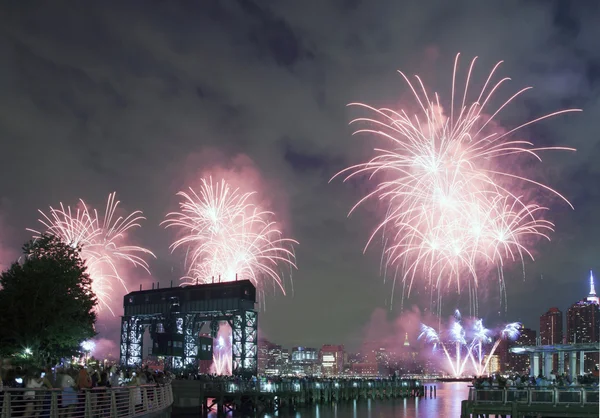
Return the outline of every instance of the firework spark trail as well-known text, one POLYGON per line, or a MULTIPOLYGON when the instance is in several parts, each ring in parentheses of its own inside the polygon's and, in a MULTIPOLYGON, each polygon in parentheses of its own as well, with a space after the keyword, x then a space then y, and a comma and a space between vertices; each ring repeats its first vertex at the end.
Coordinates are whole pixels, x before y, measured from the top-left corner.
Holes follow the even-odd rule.
POLYGON ((284 238, 276 223, 271 220, 274 216, 273 212, 261 211, 252 201, 253 193, 242 193, 237 189, 232 189, 224 180, 216 183, 211 178, 203 179, 199 194, 190 188, 190 193, 183 192, 177 193, 182 199, 179 212, 169 213, 163 223, 168 227, 178 227, 184 234, 170 246, 173 251, 180 247, 188 247, 187 275, 182 278, 185 284, 190 284, 211 282, 216 276, 220 281, 251 280, 257 288, 263 288, 269 280, 285 294, 282 275, 278 269, 280 265, 296 268, 293 244, 299 244, 295 240, 284 238))
POLYGON ((477 375, 482 375, 489 365, 490 359, 494 354, 500 342, 505 339, 516 340, 520 334, 520 330, 521 324, 517 322, 507 324, 500 332, 499 336, 494 343, 486 358, 484 358, 483 345, 492 342, 492 338, 488 335, 492 332, 483 326, 483 321, 480 319, 475 320, 473 326, 467 329, 463 328, 460 312, 457 310, 454 315, 451 324, 442 337, 431 327, 424 324, 421 325, 421 333, 418 338, 423 339, 428 343, 433 344, 434 352, 438 345, 443 348, 449 368, 454 376, 458 377, 463 375, 468 361, 470 360, 474 370, 477 375), (445 345, 453 345, 455 349, 454 358, 450 353, 445 345), (465 356, 463 357, 463 351, 465 351, 465 356))
POLYGON ((450 342, 455 344, 455 355, 456 365, 455 370, 457 374, 462 374, 461 360, 462 348, 466 343, 466 334, 464 329, 461 323, 462 318, 460 312, 456 310, 454 315, 454 319, 448 333, 450 340, 450 342))
POLYGON ((467 351, 473 356, 473 349, 477 350, 477 361, 476 363, 474 357, 472 357, 474 367, 475 367, 477 371, 477 365, 482 364, 483 360, 483 350, 482 345, 491 342, 491 338, 488 336, 489 330, 484 327, 482 319, 477 319, 473 327, 473 338, 471 343, 467 351))
POLYGON ((442 348, 446 357, 447 361, 451 368, 454 376, 458 376, 460 374, 455 366, 455 364, 445 346, 440 339, 439 335, 432 327, 422 324, 421 327, 421 333, 418 338, 419 339, 424 337, 426 342, 434 344, 433 345, 434 352, 438 345, 442 348))
POLYGON ((495 342, 489 354, 485 363, 481 369, 481 372, 483 372, 487 369, 492 356, 493 356, 499 344, 503 339, 507 339, 514 340, 518 338, 520 334, 520 330, 521 324, 517 322, 515 323, 511 323, 506 325, 504 329, 501 331, 501 335, 499 339, 495 342))
MULTIPOLYGON (((42 232, 57 236, 65 243, 73 247, 81 246, 81 256, 85 263, 92 280, 92 288, 98 299, 99 303, 97 307, 99 311, 106 308, 115 316, 109 302, 115 298, 113 284, 118 284, 127 292, 127 287, 120 270, 121 263, 126 262, 136 267, 140 267, 150 274, 149 266, 144 257, 149 256, 155 257, 153 253, 147 249, 139 246, 126 245, 126 235, 132 228, 141 227, 140 222, 145 219, 140 211, 135 211, 125 217, 115 215, 120 202, 115 199, 116 193, 109 194, 103 219, 101 220, 96 210, 91 210, 84 201, 80 198, 80 208, 73 209, 60 203, 60 208, 50 207, 48 214, 38 210, 42 217, 38 220, 46 229, 42 232)), ((38 237, 43 233, 32 229, 28 229, 38 237)))
POLYGON ((556 191, 536 181, 509 171, 515 164, 509 158, 520 155, 540 160, 539 152, 546 150, 574 150, 566 147, 536 147, 529 141, 509 139, 514 132, 533 123, 562 113, 580 111, 576 109, 554 112, 504 132, 497 130, 494 118, 511 102, 529 88, 518 91, 489 116, 484 113, 495 92, 508 78, 494 82, 493 77, 500 63, 495 66, 475 100, 469 104, 469 83, 476 59, 470 64, 462 98, 456 90, 459 53, 455 61, 449 117, 444 113, 438 94, 430 95, 418 75, 414 85, 404 73, 400 73, 414 94, 420 113, 410 117, 406 110, 377 109, 365 104, 351 103, 374 113, 376 118, 358 118, 350 122, 369 125, 354 132, 380 136, 388 145, 384 148, 375 148, 375 156, 369 161, 349 167, 334 176, 345 175, 345 181, 358 175, 365 175, 378 182, 374 190, 365 196, 351 209, 350 214, 365 201, 375 197, 387 206, 387 214, 368 240, 365 250, 379 232, 389 237, 384 242, 385 264, 401 267, 400 275, 409 296, 415 279, 421 276, 439 290, 442 284, 449 287, 454 281, 460 293, 461 277, 469 277, 477 287, 479 267, 493 265, 501 267, 506 260, 524 262, 525 257, 533 258, 528 246, 529 238, 548 238, 554 224, 541 218, 546 208, 522 195, 521 189, 531 185, 543 189, 571 203, 556 191))

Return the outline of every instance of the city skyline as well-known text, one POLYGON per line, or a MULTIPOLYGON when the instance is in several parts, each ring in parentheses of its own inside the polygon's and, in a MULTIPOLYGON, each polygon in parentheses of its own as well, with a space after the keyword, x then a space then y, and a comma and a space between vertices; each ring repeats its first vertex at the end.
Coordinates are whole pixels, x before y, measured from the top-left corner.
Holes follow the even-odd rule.
MULTIPOLYGON (((595 279, 591 270, 587 283, 589 291, 584 294, 577 300, 568 304, 564 312, 556 307, 549 308, 547 312, 543 313, 539 316, 538 327, 530 328, 521 323, 521 333, 517 341, 521 346, 523 341, 530 345, 548 345, 577 342, 577 336, 584 342, 593 342, 597 340, 600 334, 600 330, 594 331, 593 320, 596 324, 600 323, 600 314, 588 314, 575 323, 571 322, 571 311, 575 308, 585 309, 591 305, 596 306, 596 312, 600 307, 600 301, 595 290, 595 279), (572 332, 571 327, 575 328, 572 332)), ((396 348, 400 349, 405 346, 419 343, 419 335, 423 330, 418 328, 410 332, 398 332, 396 348), (401 335, 405 335, 401 340, 401 335)), ((371 350, 375 350, 379 347, 386 349, 394 349, 387 341, 370 341, 364 340, 361 347, 352 349, 352 353, 359 353, 371 350)), ((286 346, 263 337, 258 337, 270 344, 274 344, 283 349, 291 349, 298 348, 310 350, 320 349, 306 345, 286 346)), ((336 344, 328 340, 317 347, 322 347, 336 344)), ((424 348, 427 344, 420 342, 424 348)), ((572 315, 579 317, 580 313, 572 315)))
MULTIPOLYGON (((350 351, 342 345, 323 344, 320 348, 297 346, 288 348, 263 338, 259 340, 259 371, 268 374, 295 373, 313 375, 326 375, 383 376, 397 372, 401 374, 410 372, 430 374, 443 373, 457 375, 456 369, 451 371, 441 356, 427 357, 420 356, 418 352, 427 348, 427 341, 420 341, 420 336, 410 343, 409 333, 406 331, 403 343, 391 347, 384 342, 372 341, 365 342, 360 350, 350 351), (331 352, 339 352, 342 357, 332 357, 331 352), (337 363, 334 374, 331 370, 332 362, 337 363), (413 357, 406 357, 410 352, 413 357)), ((564 314, 556 306, 539 316, 539 332, 519 324, 519 333, 515 339, 503 338, 497 340, 497 351, 492 338, 484 344, 486 372, 506 372, 529 373, 530 359, 528 355, 510 353, 509 348, 517 346, 554 345, 597 342, 599 337, 600 311, 599 300, 595 290, 595 283, 592 270, 590 271, 589 292, 579 300, 574 302, 564 314)), ((585 363, 586 371, 592 371, 598 361, 598 354, 587 353, 585 363)), ((554 355, 553 370, 560 368, 558 355, 554 355)), ((457 374, 468 375, 473 371, 464 371, 457 374)))
MULTIPOLYGON (((600 225, 596 217, 599 149, 595 131, 600 57, 592 41, 596 27, 586 6, 569 8, 537 2, 472 7, 468 3, 436 4, 449 15, 443 21, 427 8, 379 2, 345 2, 323 5, 321 10, 299 10, 292 1, 268 6, 247 1, 227 7, 215 4, 187 8, 176 2, 143 9, 107 2, 86 9, 43 5, 35 9, 19 3, 0 5, 0 21, 4 29, 1 46, 7 63, 0 78, 3 89, 1 134, 5 147, 0 159, 5 174, 0 180, 0 261, 5 269, 15 259, 38 219, 37 209, 60 203, 75 206, 80 197, 97 209, 103 207, 107 194, 116 191, 126 211, 143 210, 147 221, 127 239, 152 251, 158 258, 147 261, 152 275, 130 270, 124 277, 129 291, 159 282, 162 288, 178 282, 186 272, 184 256, 169 251, 174 235, 160 226, 166 214, 177 207, 176 193, 197 181, 207 167, 255 180, 267 206, 278 214, 286 234, 298 240, 297 265, 287 296, 270 293, 259 319, 260 334, 285 346, 339 344, 355 350, 372 334, 394 329, 400 344, 406 330, 397 324, 407 315, 420 318, 432 316, 430 290, 419 286, 405 303, 381 270, 381 247, 374 246, 363 255, 363 249, 382 207, 366 206, 347 220, 347 211, 371 186, 365 181, 327 183, 338 170, 369 156, 373 146, 352 138, 347 123, 356 115, 345 104, 358 100, 392 107, 403 103, 408 92, 395 70, 419 73, 431 89, 449 89, 445 77, 458 51, 468 58, 477 56, 486 69, 501 61, 517 87, 535 86, 524 101, 500 116, 500 123, 510 125, 532 115, 565 107, 583 107, 584 113, 549 120, 522 133, 541 146, 563 145, 579 149, 575 154, 548 156, 535 176, 564 193, 576 210, 550 200, 549 216, 557 226, 551 240, 534 247, 535 262, 511 263, 504 271, 507 307, 503 306, 496 274, 487 276, 479 283, 479 315, 491 326, 515 320, 534 330, 541 314, 554 305, 563 312, 586 291, 587 270, 600 271, 596 257, 600 225), (334 17, 338 28, 337 36, 327 36, 334 17), (416 26, 412 14, 424 15, 416 26), (309 15, 322 15, 322 20, 307 19, 309 15)), ((99 339, 117 344, 119 311, 116 319, 103 315, 98 324, 99 339)), ((445 296, 444 319, 457 308, 468 314, 469 291, 445 296)), ((118 290, 113 297, 119 301, 126 292, 118 290)))

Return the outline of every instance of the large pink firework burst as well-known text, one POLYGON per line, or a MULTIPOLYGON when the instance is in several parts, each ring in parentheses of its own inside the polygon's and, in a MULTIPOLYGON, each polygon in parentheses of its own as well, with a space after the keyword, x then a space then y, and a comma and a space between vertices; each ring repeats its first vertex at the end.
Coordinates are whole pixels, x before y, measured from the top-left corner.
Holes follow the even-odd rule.
MULTIPOLYGON (((135 211, 125 217, 115 215, 120 202, 115 199, 116 193, 111 193, 108 197, 105 213, 101 220, 96 210, 91 210, 81 198, 79 207, 74 209, 61 203, 59 208, 50 207, 48 214, 38 210, 42 216, 38 221, 46 228, 43 232, 57 236, 65 243, 74 247, 78 246, 82 247, 81 255, 86 265, 92 281, 92 288, 98 299, 98 310, 107 309, 114 315, 110 301, 115 298, 115 284, 122 288, 125 293, 128 291, 121 270, 124 263, 143 268, 149 275, 149 267, 144 257, 148 256, 155 257, 151 251, 139 246, 127 245, 126 240, 127 233, 134 228, 141 227, 140 222, 145 219, 140 211, 135 211)), ((39 236, 42 232, 30 229, 29 230, 39 236)))
POLYGON ((579 109, 562 110, 537 118, 507 131, 499 130, 494 118, 511 102, 529 88, 521 89, 495 110, 486 110, 494 94, 509 78, 493 81, 494 75, 501 62, 493 68, 480 92, 469 102, 469 83, 476 59, 470 63, 463 93, 456 92, 459 53, 456 57, 452 81, 452 95, 448 114, 444 112, 437 93, 430 95, 418 75, 414 85, 404 73, 400 73, 414 94, 420 112, 411 115, 405 110, 377 109, 365 104, 351 103, 375 114, 373 118, 364 117, 351 121, 367 125, 355 132, 371 134, 383 139, 386 145, 375 149, 375 156, 366 162, 349 167, 336 175, 345 174, 345 180, 364 173, 377 181, 375 189, 356 204, 349 213, 368 199, 379 199, 387 208, 387 214, 368 240, 367 247, 378 233, 384 234, 384 264, 401 277, 409 295, 415 278, 424 279, 439 291, 442 284, 449 286, 454 282, 460 292, 461 282, 467 279, 476 286, 481 272, 488 272, 491 265, 501 270, 505 261, 522 260, 527 256, 533 259, 529 246, 537 238, 548 238, 554 225, 541 217, 547 209, 523 193, 536 188, 548 191, 570 204, 561 194, 547 186, 517 173, 514 166, 516 156, 526 156, 542 161, 538 153, 545 150, 574 150, 566 147, 536 147, 529 141, 513 139, 515 131, 539 121, 562 113, 579 111, 579 109))
POLYGON ((231 187, 225 180, 216 182, 210 177, 202 180, 199 194, 190 188, 189 192, 178 192, 181 198, 180 211, 169 213, 163 223, 168 227, 178 227, 182 234, 171 246, 172 250, 182 247, 187 249, 187 275, 182 278, 184 284, 206 283, 216 280, 222 282, 247 279, 260 289, 270 282, 285 294, 282 273, 280 267, 296 268, 293 246, 297 241, 285 238, 275 222, 273 213, 261 210, 251 201, 255 193, 245 193, 231 187))

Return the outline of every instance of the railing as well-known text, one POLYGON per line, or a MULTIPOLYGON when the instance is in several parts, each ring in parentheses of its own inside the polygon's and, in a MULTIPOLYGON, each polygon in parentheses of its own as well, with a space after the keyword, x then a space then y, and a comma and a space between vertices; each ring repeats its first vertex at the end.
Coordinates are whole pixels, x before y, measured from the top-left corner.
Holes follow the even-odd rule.
POLYGON ((76 392, 72 390, 58 389, 19 389, 5 388, 0 394, 0 418, 22 417, 57 418, 61 417, 80 418, 123 418, 139 416, 164 410, 173 403, 173 397, 171 384, 164 385, 151 385, 129 386, 110 388, 97 388, 76 392))
POLYGON ((471 387, 469 393, 469 400, 477 404, 505 404, 515 402, 519 404, 530 405, 534 404, 557 405, 599 405, 599 391, 598 387, 573 386, 574 387, 535 387, 495 389, 497 388, 482 389, 471 387))
POLYGON ((292 381, 278 382, 240 381, 236 382, 230 381, 217 381, 201 382, 201 389, 207 392, 215 391, 216 392, 234 393, 243 392, 277 393, 284 392, 299 392, 309 390, 333 390, 351 388, 355 388, 371 390, 378 389, 391 389, 395 388, 408 390, 419 385, 417 381, 385 381, 377 380, 371 381, 351 380, 345 381, 292 381))

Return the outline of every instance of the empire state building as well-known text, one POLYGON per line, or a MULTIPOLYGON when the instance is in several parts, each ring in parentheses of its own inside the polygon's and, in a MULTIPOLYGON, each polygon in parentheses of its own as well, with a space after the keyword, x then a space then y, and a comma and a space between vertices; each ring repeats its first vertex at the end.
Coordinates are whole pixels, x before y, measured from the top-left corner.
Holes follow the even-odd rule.
MULTIPOLYGON (((596 293, 594 283, 594 278, 591 270, 589 281, 590 288, 588 296, 580 301, 573 304, 567 311, 566 320, 567 318, 567 343, 588 343, 600 341, 600 300, 596 293)), ((586 356, 585 367, 588 372, 592 370, 594 365, 598 363, 598 353, 588 353, 586 356)))
POLYGON ((590 291, 588 296, 587 297, 587 301, 596 304, 596 305, 600 305, 600 298, 597 296, 594 285, 594 279, 591 269, 590 272, 590 291))

